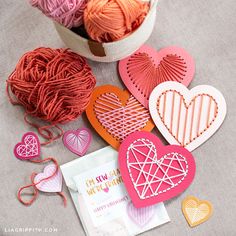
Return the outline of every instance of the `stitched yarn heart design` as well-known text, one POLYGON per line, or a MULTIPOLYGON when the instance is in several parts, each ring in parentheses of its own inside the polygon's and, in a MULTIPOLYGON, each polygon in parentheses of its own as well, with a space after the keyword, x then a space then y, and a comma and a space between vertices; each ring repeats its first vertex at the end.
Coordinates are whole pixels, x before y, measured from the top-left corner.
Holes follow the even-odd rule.
POLYGON ((154 49, 145 45, 144 45, 132 55, 124 59, 119 62, 119 71, 121 78, 128 89, 139 102, 148 108, 149 97, 153 89, 159 84, 166 81, 176 81, 185 85, 187 87, 193 78, 194 73, 195 69, 195 65, 193 60, 191 56, 183 49, 178 47, 171 46, 163 49, 158 52, 154 49))
POLYGON ((119 164, 122 177, 123 180, 130 197, 133 203, 137 208, 155 204, 169 199, 184 191, 191 183, 195 174, 195 162, 193 156, 183 147, 175 145, 163 146, 160 140, 153 134, 146 132, 135 132, 126 138, 121 145, 119 151, 119 164))
MULTIPOLYGON (((59 169, 58 169, 57 173, 52 177, 44 181, 43 181, 36 185, 37 189, 44 192, 51 192, 49 193, 57 192, 61 192, 62 188, 62 175, 59 169)), ((53 174, 56 170, 56 166, 53 164, 47 165, 44 169, 43 173, 40 173, 36 175, 34 179, 34 183, 38 183, 41 180, 53 175, 53 174)))
POLYGON ((137 225, 142 228, 149 223, 153 216, 155 212, 154 211, 154 207, 152 206, 145 207, 141 208, 137 208, 131 203, 133 202, 129 202, 127 205, 127 212, 131 220, 137 225))
POLYGON ((150 97, 150 102, 149 106, 152 117, 157 127, 170 144, 177 144, 187 148, 189 151, 193 150, 209 138, 221 125, 226 115, 226 104, 224 98, 220 92, 213 87, 204 85, 198 86, 189 91, 186 87, 176 82, 165 82, 155 88, 150 97))
POLYGON ((117 149, 122 141, 130 134, 136 131, 141 130, 151 131, 154 127, 148 110, 141 105, 135 98, 126 91, 123 91, 117 87, 109 85, 105 85, 96 88, 93 93, 90 103, 86 110, 87 116, 91 124, 100 135, 112 146, 117 149))
POLYGON ((63 142, 65 146, 66 147, 72 152, 80 156, 83 156, 86 152, 92 140, 92 135, 90 130, 85 128, 80 128, 75 131, 72 130, 66 131, 63 137, 63 142))
POLYGON ((185 217, 190 226, 193 227, 198 225, 208 220, 212 214, 213 208, 210 202, 205 200, 200 200, 197 198, 193 196, 189 196, 183 200, 182 205, 182 210, 185 217))
POLYGON ((35 133, 31 132, 28 132, 23 135, 22 140, 20 143, 16 144, 15 148, 14 149, 14 155, 19 159, 23 160, 27 160, 35 158, 40 156, 40 143, 38 137, 35 133))

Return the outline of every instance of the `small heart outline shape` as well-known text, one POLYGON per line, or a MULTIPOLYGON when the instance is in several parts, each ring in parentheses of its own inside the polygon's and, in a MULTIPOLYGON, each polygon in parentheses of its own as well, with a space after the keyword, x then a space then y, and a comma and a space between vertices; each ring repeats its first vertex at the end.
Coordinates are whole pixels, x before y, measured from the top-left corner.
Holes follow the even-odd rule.
POLYGON ((205 222, 211 217, 213 212, 213 208, 212 204, 208 201, 204 200, 200 200, 197 198, 193 196, 187 196, 182 202, 182 211, 185 218, 190 226, 190 227, 194 227, 205 222), (201 214, 200 215, 200 216, 197 215, 201 214))
POLYGON ((82 156, 86 153, 92 141, 92 134, 90 130, 86 128, 79 128, 76 130, 67 130, 63 136, 63 143, 66 148, 77 155, 82 156), (82 135, 83 137, 83 138, 81 137, 82 135))
MULTIPOLYGON (((47 192, 52 193, 57 192, 61 192, 62 188, 62 175, 60 171, 60 169, 59 168, 57 172, 53 177, 41 182, 38 184, 36 186, 37 189, 43 192, 47 192)), ((50 176, 55 172, 56 168, 57 167, 53 164, 49 164, 44 168, 43 172, 42 172, 38 174, 34 177, 34 183, 37 183, 43 179, 44 179, 50 176)))
POLYGON ((24 134, 21 140, 21 142, 17 143, 14 148, 14 153, 15 157, 21 160, 28 160, 33 159, 40 156, 41 151, 41 147, 39 139, 37 135, 33 132, 28 132, 24 134))

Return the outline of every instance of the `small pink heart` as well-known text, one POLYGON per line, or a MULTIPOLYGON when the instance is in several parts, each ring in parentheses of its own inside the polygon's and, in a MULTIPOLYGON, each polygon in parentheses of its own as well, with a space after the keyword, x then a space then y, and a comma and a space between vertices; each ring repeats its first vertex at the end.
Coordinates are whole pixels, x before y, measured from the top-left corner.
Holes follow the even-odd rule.
MULTIPOLYGON (((62 188, 62 175, 59 169, 58 169, 57 173, 51 178, 47 180, 43 181, 36 185, 37 189, 44 192, 51 192, 49 193, 56 192, 61 192, 62 188)), ((34 179, 34 183, 37 183, 43 179, 53 175, 53 174, 56 170, 56 166, 53 164, 47 165, 44 169, 43 173, 40 173, 36 175, 34 179)))
POLYGON ((141 228, 148 224, 152 218, 154 214, 154 208, 155 207, 151 206, 140 208, 135 208, 135 206, 131 203, 133 202, 129 202, 127 206, 127 212, 131 220, 141 228))
POLYGON ((92 140, 92 135, 90 130, 86 128, 80 128, 75 131, 72 130, 66 131, 63 137, 63 142, 65 147, 66 147, 72 152, 80 156, 83 156, 86 152, 92 140))
POLYGON ((38 137, 35 133, 31 132, 28 132, 23 135, 22 140, 21 142, 17 143, 14 149, 14 154, 18 159, 23 160, 27 160, 35 158, 40 156, 40 143, 38 137))
POLYGON ((109 192, 109 188, 107 187, 102 190, 107 193, 109 192))

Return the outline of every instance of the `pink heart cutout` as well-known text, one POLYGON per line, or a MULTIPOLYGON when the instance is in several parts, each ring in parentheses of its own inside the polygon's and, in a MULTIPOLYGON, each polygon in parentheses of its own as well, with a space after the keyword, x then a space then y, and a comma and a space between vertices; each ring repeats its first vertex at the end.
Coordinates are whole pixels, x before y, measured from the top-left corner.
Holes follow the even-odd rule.
MULTIPOLYGON (((57 192, 61 192, 62 188, 62 175, 59 169, 58 169, 57 173, 51 178, 47 180, 43 181, 36 185, 37 189, 44 192, 51 192, 49 193, 57 192)), ((43 179, 44 179, 50 176, 55 172, 56 168, 57 167, 53 164, 47 165, 44 169, 43 173, 40 173, 36 175, 34 179, 34 183, 37 183, 43 179)))
POLYGON ((40 144, 38 136, 34 133, 32 132, 28 132, 23 135, 22 140, 21 142, 17 143, 15 147, 14 148, 14 154, 18 159, 23 160, 27 160, 35 158, 40 156, 40 144))
POLYGON ((87 151, 92 140, 92 135, 90 130, 86 128, 80 128, 75 131, 72 130, 66 131, 63 137, 63 142, 65 147, 66 147, 72 152, 80 156, 83 156, 86 152, 87 151))
POLYGON ((142 132, 135 132, 126 138, 120 147, 119 152, 119 165, 122 177, 128 193, 135 207, 139 208, 151 205, 173 198, 185 190, 191 183, 195 174, 195 162, 191 153, 181 146, 173 145, 164 146, 160 140, 154 135, 150 133, 141 131, 142 132))
POLYGON ((178 47, 172 46, 162 49, 158 52, 154 49, 146 45, 144 45, 132 55, 124 59, 119 62, 119 72, 122 80, 128 89, 135 98, 143 105, 148 109, 148 103, 150 95, 153 89, 159 84, 166 81, 176 81, 188 86, 192 80, 195 70, 195 66, 194 61, 190 55, 183 49, 178 47))
POLYGON ((128 215, 133 222, 137 225, 142 228, 143 227, 149 223, 153 216, 155 212, 154 213, 154 208, 155 207, 151 206, 140 208, 136 208, 131 201, 127 205, 127 211, 128 215))

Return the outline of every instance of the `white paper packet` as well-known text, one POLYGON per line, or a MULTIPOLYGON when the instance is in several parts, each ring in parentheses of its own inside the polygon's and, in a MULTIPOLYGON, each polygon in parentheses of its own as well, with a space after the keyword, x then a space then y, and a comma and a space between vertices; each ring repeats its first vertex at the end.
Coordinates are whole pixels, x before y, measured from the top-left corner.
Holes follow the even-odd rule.
POLYGON ((125 189, 118 167, 118 153, 113 148, 109 146, 65 164, 60 167, 75 206, 87 236, 129 236, 136 235, 168 222, 170 221, 168 214, 163 203, 160 203, 150 207, 138 209, 134 207, 125 189))

